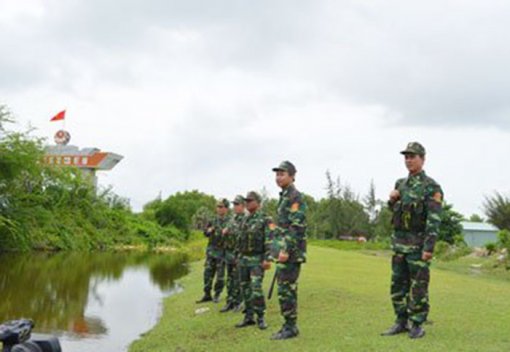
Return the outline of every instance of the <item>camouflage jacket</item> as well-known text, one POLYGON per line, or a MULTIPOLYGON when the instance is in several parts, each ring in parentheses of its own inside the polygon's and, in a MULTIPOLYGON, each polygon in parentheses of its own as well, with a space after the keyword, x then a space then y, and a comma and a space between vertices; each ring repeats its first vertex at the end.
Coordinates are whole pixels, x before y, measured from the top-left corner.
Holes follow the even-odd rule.
POLYGON ((428 252, 433 252, 441 221, 442 206, 443 198, 443 192, 439 184, 422 171, 416 175, 410 175, 406 178, 400 179, 396 182, 395 189, 399 190, 400 194, 400 199, 396 201, 389 201, 388 204, 393 213, 392 222, 394 228, 394 232, 392 236, 392 246, 394 251, 402 253, 410 253, 423 251, 428 252))
POLYGON ((239 247, 239 238, 241 233, 241 229, 245 220, 246 216, 245 214, 234 214, 231 218, 230 222, 227 226, 227 232, 224 237, 225 245, 226 250, 232 251, 237 253, 239 250, 238 245, 239 247))
POLYGON ((281 192, 277 210, 277 228, 275 240, 277 248, 286 252, 289 254, 289 263, 298 263, 306 261, 306 216, 305 218, 306 206, 303 196, 292 184, 281 192))
POLYGON ((240 254, 244 256, 262 256, 266 260, 270 260, 271 255, 270 251, 272 242, 274 238, 274 231, 276 227, 270 217, 265 215, 261 210, 257 210, 257 211, 246 216, 241 229, 238 244, 240 254))
POLYGON ((215 257, 219 257, 222 256, 225 248, 225 244, 224 237, 222 232, 230 222, 231 216, 228 214, 223 217, 216 216, 212 223, 209 224, 207 228, 204 232, 205 236, 209 238, 207 249, 207 255, 215 257), (211 228, 211 231, 208 229, 211 228))

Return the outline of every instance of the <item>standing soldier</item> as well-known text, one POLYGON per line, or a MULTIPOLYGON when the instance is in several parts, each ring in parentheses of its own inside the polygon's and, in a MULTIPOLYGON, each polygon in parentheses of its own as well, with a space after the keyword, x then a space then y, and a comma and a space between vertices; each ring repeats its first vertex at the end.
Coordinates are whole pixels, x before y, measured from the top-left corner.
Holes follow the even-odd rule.
POLYGON ((224 258, 225 253, 224 246, 223 230, 230 221, 229 210, 230 202, 226 199, 222 199, 217 203, 216 210, 217 215, 213 223, 208 226, 204 233, 209 240, 206 252, 206 256, 204 274, 204 296, 196 303, 201 303, 210 301, 219 302, 219 298, 224 286, 225 267, 224 258), (216 274, 216 281, 214 287, 215 296, 211 298, 211 291, 213 287, 213 279, 216 274))
POLYGON ((399 179, 396 183, 395 188, 390 194, 389 206, 393 213, 392 222, 394 229, 392 237, 392 248, 394 252, 392 259, 392 272, 391 295, 397 322, 388 330, 381 334, 385 336, 389 336, 407 332, 410 338, 421 338, 426 334, 421 325, 427 320, 429 309, 428 289, 430 277, 429 268, 441 220, 443 192, 439 184, 425 174, 423 167, 425 160, 425 148, 417 142, 410 142, 402 153, 405 158, 405 164, 409 174, 407 178, 399 179))
POLYGON ((257 324, 259 329, 263 330, 268 328, 264 318, 266 306, 262 287, 264 271, 270 269, 270 254, 269 250, 272 238, 272 232, 275 228, 271 218, 264 215, 260 209, 261 198, 259 194, 255 192, 249 192, 245 200, 247 209, 249 213, 246 218, 240 234, 239 241, 241 280, 241 290, 244 296, 245 308, 245 316, 243 321, 235 326, 239 328, 255 325, 254 314, 257 314, 257 324))
POLYGON ((277 340, 292 338, 298 336, 299 332, 297 325, 297 285, 302 263, 306 262, 306 223, 305 216, 306 206, 302 194, 298 191, 294 185, 296 170, 295 166, 289 161, 283 161, 278 167, 272 168, 276 175, 276 183, 282 189, 278 205, 276 244, 279 252, 278 257, 277 271, 278 293, 281 313, 285 321, 281 330, 274 334, 271 338, 277 340))
POLYGON ((237 195, 233 202, 234 206, 234 215, 228 225, 223 231, 225 246, 225 260, 227 271, 227 303, 219 312, 228 312, 229 310, 240 311, 242 299, 240 289, 238 254, 238 240, 240 235, 241 227, 245 218, 245 202, 243 196, 237 195))

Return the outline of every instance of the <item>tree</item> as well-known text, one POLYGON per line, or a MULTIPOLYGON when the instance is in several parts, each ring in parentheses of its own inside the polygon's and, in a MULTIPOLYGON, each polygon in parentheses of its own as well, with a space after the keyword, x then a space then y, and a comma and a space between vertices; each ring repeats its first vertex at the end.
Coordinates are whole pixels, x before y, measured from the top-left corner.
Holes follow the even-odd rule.
POLYGON ((373 223, 372 234, 372 239, 376 241, 383 241, 387 240, 391 237, 393 230, 392 222, 391 222, 393 214, 387 205, 383 205, 377 215, 373 223))
POLYGON ((485 221, 480 215, 476 214, 472 214, 469 219, 470 222, 483 222, 485 221))
POLYGON ((12 117, 11 119, 11 114, 8 108, 4 105, 0 105, 0 133, 1 131, 0 137, 2 137, 2 136, 5 131, 5 124, 8 123, 12 123, 13 121, 12 117))
POLYGON ((506 229, 510 230, 510 199, 506 196, 496 191, 492 196, 486 196, 485 201, 483 205, 484 209, 484 212, 487 217, 489 222, 500 229, 506 229))
POLYGON ((438 236, 438 240, 453 244, 460 240, 462 242, 461 238, 463 229, 461 223, 463 216, 459 213, 453 210, 453 206, 445 202, 443 205, 443 211, 441 215, 441 222, 438 236))
POLYGON ((183 231, 188 232, 191 230, 193 217, 200 208, 204 207, 213 211, 216 203, 215 197, 200 192, 194 189, 193 191, 179 192, 169 197, 158 205, 154 213, 154 215, 158 223, 162 226, 172 225, 183 231))
POLYGON ((214 218, 214 212, 210 207, 204 206, 200 206, 192 217, 192 225, 193 229, 197 230, 201 230, 203 231, 211 222, 214 218))
POLYGON ((378 207, 379 203, 376 197, 375 185, 373 180, 371 180, 369 191, 368 193, 363 200, 365 208, 369 216, 370 222, 373 223, 377 217, 378 213, 378 207))
POLYGON ((328 197, 319 202, 317 210, 320 214, 315 218, 324 224, 321 228, 324 238, 337 238, 340 236, 350 236, 367 235, 369 228, 369 217, 360 201, 358 197, 348 185, 342 185, 339 176, 335 183, 327 170, 326 175, 327 182, 326 189, 328 197))

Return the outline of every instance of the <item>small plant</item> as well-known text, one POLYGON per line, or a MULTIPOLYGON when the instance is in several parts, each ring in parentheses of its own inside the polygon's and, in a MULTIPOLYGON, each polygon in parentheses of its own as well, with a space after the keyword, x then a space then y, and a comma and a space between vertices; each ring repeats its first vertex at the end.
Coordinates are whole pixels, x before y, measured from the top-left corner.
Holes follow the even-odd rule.
POLYGON ((498 232, 498 244, 500 248, 505 248, 508 250, 510 250, 510 231, 504 229, 498 232))
POLYGON ((498 247, 496 243, 492 242, 485 244, 485 247, 488 253, 488 255, 491 255, 496 252, 496 251, 498 247))

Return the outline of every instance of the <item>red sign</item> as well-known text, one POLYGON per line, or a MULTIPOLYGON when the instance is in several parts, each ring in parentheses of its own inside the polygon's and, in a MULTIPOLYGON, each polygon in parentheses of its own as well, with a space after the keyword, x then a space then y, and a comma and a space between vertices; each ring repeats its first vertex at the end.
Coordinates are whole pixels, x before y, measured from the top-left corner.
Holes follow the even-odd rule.
POLYGON ((108 153, 100 152, 87 156, 81 155, 46 155, 44 158, 45 163, 52 165, 71 166, 86 168, 100 168, 100 164, 106 157, 108 153))

